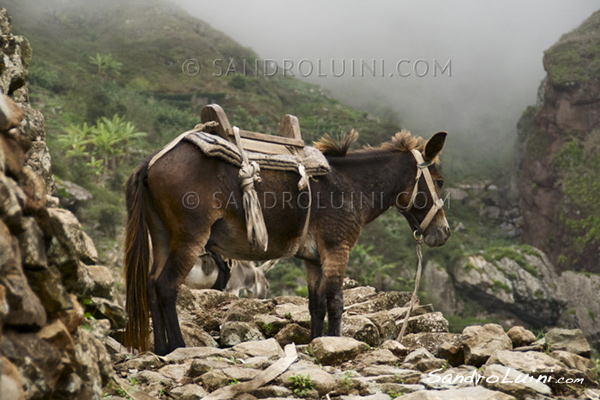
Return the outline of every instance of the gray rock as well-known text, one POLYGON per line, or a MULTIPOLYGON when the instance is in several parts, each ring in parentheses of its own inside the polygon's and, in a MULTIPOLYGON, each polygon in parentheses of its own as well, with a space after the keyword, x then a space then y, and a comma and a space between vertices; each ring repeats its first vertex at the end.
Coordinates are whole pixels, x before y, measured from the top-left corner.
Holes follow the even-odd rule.
POLYGON ((591 349, 583 333, 580 329, 571 329, 553 328, 545 334, 546 343, 550 345, 552 350, 563 350, 589 358, 591 353, 591 349))
POLYGON ((207 372, 199 377, 199 379, 206 388, 211 392, 227 385, 231 383, 231 379, 221 370, 212 370, 207 372))
POLYGON ((224 356, 226 350, 217 348, 205 347, 184 347, 182 348, 178 348, 164 357, 167 362, 172 363, 183 363, 188 359, 197 358, 201 359, 210 357, 219 356, 224 356))
POLYGON ((93 282, 93 286, 90 290, 90 294, 94 296, 103 297, 110 300, 114 299, 114 289, 115 281, 111 271, 108 267, 97 265, 88 265, 86 267, 93 282))
POLYGON ((299 325, 295 323, 290 323, 283 328, 275 335, 275 339, 278 341, 281 346, 284 346, 291 343, 300 344, 306 344, 310 343, 311 339, 310 330, 299 325))
POLYGON ((310 363, 300 361, 291 365, 289 369, 275 381, 293 390, 293 386, 291 378, 300 375, 305 377, 309 377, 315 389, 316 389, 320 396, 323 396, 331 391, 335 384, 335 379, 328 373, 318 366, 310 363))
POLYGON ((185 321, 187 322, 181 322, 180 326, 184 340, 187 346, 198 347, 210 347, 214 348, 218 347, 218 343, 215 340, 210 334, 206 332, 200 327, 193 323, 185 321))
POLYGON ((485 363, 492 353, 498 350, 512 350, 512 342, 501 326, 496 324, 487 324, 483 326, 470 326, 465 328, 462 333, 463 339, 465 363, 470 365, 479 366, 485 363))
POLYGON ((262 333, 254 323, 231 321, 223 323, 221 330, 220 344, 224 347, 229 347, 234 346, 243 342, 261 340, 265 339, 262 333))
POLYGON ((401 367, 386 365, 370 365, 363 368, 359 368, 359 370, 364 377, 375 377, 376 381, 382 381, 401 383, 409 383, 414 384, 418 383, 421 376, 420 372, 413 369, 399 368, 401 367))
POLYGON ((269 398, 293 398, 293 392, 288 388, 284 386, 274 385, 268 385, 260 388, 251 393, 256 397, 260 399, 269 398))
POLYGON ((569 368, 574 369, 580 371, 585 374, 589 381, 593 381, 597 378, 595 372, 594 374, 596 363, 588 358, 586 358, 569 352, 556 350, 550 353, 551 357, 565 364, 569 368))
POLYGON ((413 366, 417 369, 424 372, 425 371, 438 369, 443 367, 447 365, 445 360, 437 358, 427 350, 423 348, 414 351, 407 355, 404 360, 404 365, 408 364, 413 366))
POLYGON ((264 334, 267 337, 273 337, 277 335, 279 331, 291 323, 286 319, 277 317, 273 315, 267 314, 259 314, 261 315, 256 315, 254 321, 264 334))
POLYGON ((179 400, 199 400, 205 398, 209 394, 203 387, 197 384, 186 384, 186 385, 174 388, 170 390, 170 394, 174 396, 179 400))
POLYGON ((165 377, 174 381, 178 381, 184 378, 190 368, 191 362, 190 360, 187 364, 169 364, 162 367, 156 372, 165 377))
POLYGON ((361 316, 348 316, 344 315, 342 318, 342 336, 351 337, 366 343, 371 346, 378 346, 382 342, 379 331, 373 322, 368 318, 361 316))
POLYGON ((222 309, 224 312, 222 318, 222 322, 233 321, 253 322, 255 315, 261 315, 268 314, 269 308, 260 300, 248 298, 240 298, 237 300, 232 302, 222 309))
POLYGON ((256 341, 247 341, 243 343, 238 344, 233 347, 233 350, 239 352, 244 353, 251 357, 262 356, 269 358, 274 357, 279 358, 285 356, 282 348, 279 344, 273 337, 269 339, 256 341))
POLYGON ((518 347, 525 346, 529 345, 535 341, 535 335, 530 331, 521 326, 514 326, 508 330, 507 334, 513 343, 513 347, 518 347))
POLYGON ((481 381, 484 387, 506 393, 520 399, 529 396, 545 395, 548 396, 552 394, 550 387, 531 376, 525 373, 520 372, 515 369, 501 365, 493 364, 485 366, 484 375, 485 379, 481 381))
POLYGON ((487 362, 488 365, 495 364, 499 364, 516 369, 522 372, 537 376, 543 375, 548 376, 572 376, 573 374, 568 372, 568 367, 563 363, 555 359, 544 353, 538 352, 513 352, 506 350, 498 350, 491 355, 487 362))
POLYGON ((434 305, 436 310, 446 314, 457 314, 461 309, 462 305, 460 300, 453 285, 447 283, 452 281, 445 267, 434 261, 429 261, 424 265, 421 281, 420 292, 426 293, 422 296, 426 298, 434 305))
POLYGON ((442 312, 433 312, 431 313, 410 317, 407 326, 406 332, 409 333, 432 332, 449 332, 449 325, 448 321, 444 318, 442 312))
POLYGON ((204 289, 200 290, 196 289, 191 289, 191 292, 194 296, 198 305, 204 309, 211 309, 222 306, 225 304, 240 299, 233 294, 216 290, 210 289, 204 289))
POLYGON ((379 364, 396 364, 399 362, 399 358, 394 355, 391 350, 385 349, 380 349, 360 354, 356 357, 355 362, 366 365, 379 364))
POLYGON ((409 349, 407 347, 395 340, 385 340, 380 347, 384 349, 390 350, 393 354, 400 357, 400 356, 404 356, 409 353, 409 349))
POLYGON ((376 294, 376 290, 374 287, 366 286, 355 287, 357 288, 348 289, 343 291, 344 307, 350 306, 354 304, 360 303, 365 301, 376 294))
MULTIPOLYGON (((367 300, 362 302, 353 304, 345 307, 345 311, 349 313, 364 314, 378 312, 384 310, 390 310, 394 308, 404 306, 409 301, 412 294, 407 292, 397 292, 391 291, 389 292, 381 292, 367 298, 367 300)), ((349 290, 356 290, 357 288, 349 290)))
POLYGON ((477 385, 476 387, 472 387, 435 391, 419 391, 408 394, 401 397, 402 400, 464 400, 468 399, 487 400, 516 400, 516 398, 510 395, 500 392, 490 390, 477 385))
POLYGON ((277 304, 274 310, 276 316, 280 318, 284 319, 297 324, 305 328, 310 328, 310 314, 307 305, 298 305, 290 303, 277 304))
POLYGON ((377 328, 381 341, 391 340, 395 340, 399 333, 401 328, 400 324, 396 324, 396 315, 387 310, 382 311, 370 314, 365 314, 364 317, 368 318, 377 328))
POLYGON ((233 361, 219 357, 210 357, 202 359, 194 359, 188 369, 186 375, 193 378, 204 374, 212 370, 222 370, 230 367, 234 365, 233 361))
POLYGON ((450 272, 453 276, 456 287, 472 299, 483 304, 484 308, 491 310, 508 311, 514 314, 520 319, 529 323, 536 327, 548 326, 556 323, 562 311, 565 302, 557 284, 558 275, 554 267, 543 253, 539 250, 537 255, 522 251, 519 246, 506 248, 506 256, 499 259, 498 251, 492 255, 494 261, 488 261, 485 254, 469 256, 460 262, 449 266, 450 272), (518 260, 510 258, 511 254, 515 254, 518 260))
POLYGON ((455 388, 470 387, 474 386, 480 382, 483 377, 475 367, 463 365, 462 366, 445 370, 441 368, 422 375, 420 382, 428 388, 435 390, 445 390, 455 388))
POLYGON ((315 339, 308 345, 308 349, 311 355, 315 357, 320 364, 330 365, 339 364, 343 362, 354 358, 359 354, 368 350, 369 350, 369 346, 362 342, 352 338, 344 337, 321 337, 315 339))
POLYGON ((92 264, 97 261, 97 252, 91 240, 82 231, 81 225, 73 213, 67 210, 58 208, 50 208, 48 212, 54 235, 67 247, 67 251, 85 263, 92 264))

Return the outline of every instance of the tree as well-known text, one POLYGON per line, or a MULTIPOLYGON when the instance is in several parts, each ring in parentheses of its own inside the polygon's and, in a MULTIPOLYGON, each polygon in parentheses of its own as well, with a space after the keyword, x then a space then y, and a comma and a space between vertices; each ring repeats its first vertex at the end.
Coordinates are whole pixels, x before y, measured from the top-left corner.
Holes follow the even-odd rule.
POLYGON ((89 56, 89 62, 94 65, 98 67, 98 74, 102 80, 106 80, 109 78, 115 78, 119 76, 123 64, 117 60, 113 58, 112 54, 106 54, 96 53, 96 56, 89 56))

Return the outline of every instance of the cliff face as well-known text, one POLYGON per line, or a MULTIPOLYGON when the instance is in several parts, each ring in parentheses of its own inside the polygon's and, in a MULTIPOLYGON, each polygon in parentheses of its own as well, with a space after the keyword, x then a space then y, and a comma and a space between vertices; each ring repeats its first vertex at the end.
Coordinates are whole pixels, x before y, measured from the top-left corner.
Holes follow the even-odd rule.
POLYGON ((520 134, 524 147, 522 174, 519 187, 523 205, 523 241, 545 251, 561 269, 573 269, 600 272, 597 256, 600 250, 600 207, 599 203, 600 187, 598 181, 600 146, 600 12, 596 12, 577 29, 565 35, 553 46, 545 52, 544 65, 547 75, 543 85, 543 99, 539 105, 526 110, 519 124, 520 134))
MULTIPOLYGON (((98 399, 102 397, 102 388, 108 381, 112 373, 109 356, 102 340, 113 323, 105 319, 84 319, 85 311, 92 313, 104 303, 104 311, 111 306, 113 281, 108 280, 105 267, 93 265, 98 257, 93 243, 84 232, 73 214, 57 207, 58 199, 47 194, 52 192, 53 184, 48 151, 44 141, 45 132, 42 114, 29 106, 26 80, 31 48, 24 37, 11 35, 10 21, 4 9, 0 9, 0 395, 1 399, 83 398, 98 399)), ((119 323, 115 320, 112 328, 117 328, 119 323)), ((113 313, 119 309, 112 307, 113 313)))

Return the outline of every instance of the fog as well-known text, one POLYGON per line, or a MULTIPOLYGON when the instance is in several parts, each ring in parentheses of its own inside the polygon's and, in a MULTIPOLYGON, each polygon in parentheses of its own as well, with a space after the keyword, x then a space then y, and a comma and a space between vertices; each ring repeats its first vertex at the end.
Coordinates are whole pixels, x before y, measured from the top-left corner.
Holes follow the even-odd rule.
POLYGON ((385 1, 370 2, 357 0, 331 1, 264 0, 246 1, 172 0, 189 12, 258 53, 260 58, 275 60, 281 68, 284 62, 295 65, 288 72, 328 89, 334 96, 356 107, 381 114, 391 110, 402 126, 419 133, 429 133, 436 130, 448 130, 461 143, 469 143, 488 150, 496 146, 500 152, 511 148, 516 132, 516 124, 525 107, 535 103, 539 85, 545 74, 542 64, 543 52, 559 39, 561 35, 575 28, 599 7, 596 0, 478 1, 473 0, 385 1), (360 70, 361 59, 370 67, 375 62, 375 78, 369 69, 360 70), (349 69, 353 59, 355 63, 354 75, 349 69), (342 73, 343 61, 347 69, 342 73), (299 62, 304 69, 298 70, 299 62))

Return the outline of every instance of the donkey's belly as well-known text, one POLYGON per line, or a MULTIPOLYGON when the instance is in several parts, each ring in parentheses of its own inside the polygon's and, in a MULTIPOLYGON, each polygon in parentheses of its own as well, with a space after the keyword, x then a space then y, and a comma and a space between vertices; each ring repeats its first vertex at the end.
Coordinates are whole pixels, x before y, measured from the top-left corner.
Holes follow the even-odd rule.
POLYGON ((290 235, 285 232, 270 232, 268 246, 266 252, 259 249, 254 250, 248 240, 245 226, 241 227, 239 226, 235 227, 221 220, 216 223, 211 229, 211 233, 209 241, 210 250, 218 253, 223 256, 234 259, 260 261, 293 256, 298 250, 301 238, 297 235, 290 235))

